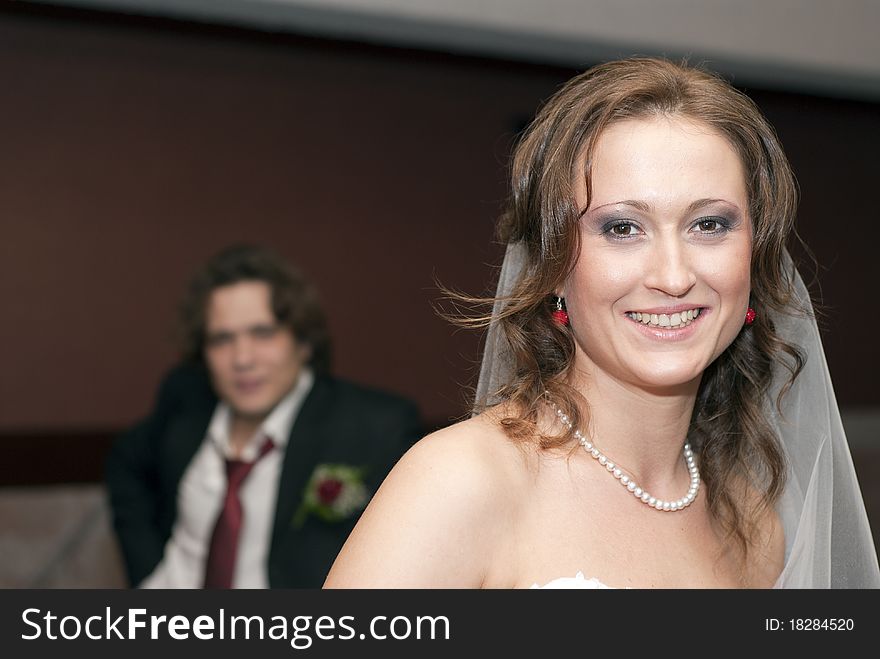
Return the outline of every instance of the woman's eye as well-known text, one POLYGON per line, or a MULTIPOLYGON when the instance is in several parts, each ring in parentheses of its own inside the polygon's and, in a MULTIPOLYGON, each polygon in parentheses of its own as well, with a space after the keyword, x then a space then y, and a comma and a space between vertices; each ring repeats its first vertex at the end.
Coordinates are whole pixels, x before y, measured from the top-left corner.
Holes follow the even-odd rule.
POLYGON ((718 225, 717 221, 713 220, 703 220, 698 223, 700 227, 703 231, 712 231, 716 230, 718 225))
POLYGON ((699 233, 713 234, 718 233, 722 233, 729 228, 727 223, 721 218, 704 218, 697 221, 695 225, 699 233))
POLYGON ((613 238, 628 238, 637 235, 638 229, 635 225, 629 222, 618 222, 607 225, 603 228, 603 232, 610 235, 613 238))

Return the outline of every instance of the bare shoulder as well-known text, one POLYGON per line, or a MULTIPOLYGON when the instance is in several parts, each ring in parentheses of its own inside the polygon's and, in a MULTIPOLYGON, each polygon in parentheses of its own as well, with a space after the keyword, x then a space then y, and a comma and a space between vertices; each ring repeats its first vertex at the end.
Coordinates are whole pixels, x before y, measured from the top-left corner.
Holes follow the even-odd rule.
POLYGON ((483 414, 443 429, 422 439, 405 454, 382 484, 343 548, 325 583, 325 587, 479 587, 482 582, 500 537, 499 520, 507 520, 513 503, 510 492, 523 470, 521 452, 508 440, 493 414, 483 414))
POLYGON ((482 522, 482 517, 490 517, 506 504, 504 497, 500 496, 516 473, 515 448, 491 418, 480 416, 460 422, 431 434, 415 444, 396 465, 376 495, 376 505, 390 505, 382 499, 393 499, 396 505, 424 512, 447 514, 464 527, 469 523, 482 522))
POLYGON ((401 472, 416 469, 425 469, 431 472, 445 471, 454 472, 445 474, 449 478, 467 480, 466 485, 490 484, 493 477, 503 476, 503 466, 515 454, 515 447, 506 436, 494 417, 489 414, 483 414, 457 423, 433 433, 415 444, 398 464, 401 472))

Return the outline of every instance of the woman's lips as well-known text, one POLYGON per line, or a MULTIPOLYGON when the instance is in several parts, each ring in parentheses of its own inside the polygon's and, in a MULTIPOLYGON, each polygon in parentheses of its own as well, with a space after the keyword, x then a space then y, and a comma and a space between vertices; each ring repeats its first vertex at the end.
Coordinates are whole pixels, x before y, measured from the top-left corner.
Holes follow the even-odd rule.
MULTIPOLYGON (((644 336, 653 340, 668 342, 682 341, 688 339, 696 333, 697 329, 702 323, 704 318, 711 313, 711 309, 704 307, 700 307, 700 311, 698 315, 685 326, 676 328, 655 326, 651 324, 645 324, 638 320, 633 318, 626 314, 624 316, 634 327, 638 331, 644 336)), ((694 308, 696 307, 683 307, 683 309, 694 308)))

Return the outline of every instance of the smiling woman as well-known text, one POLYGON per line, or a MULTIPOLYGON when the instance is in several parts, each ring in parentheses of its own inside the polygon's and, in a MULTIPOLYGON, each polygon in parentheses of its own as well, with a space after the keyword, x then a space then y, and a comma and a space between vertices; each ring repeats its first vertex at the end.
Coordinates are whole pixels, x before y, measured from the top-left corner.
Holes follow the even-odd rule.
POLYGON ((538 584, 578 587, 880 587, 877 559, 806 291, 785 249, 796 213, 796 184, 775 133, 752 101, 712 74, 659 59, 631 59, 601 65, 570 81, 541 111, 517 147, 512 170, 512 197, 498 228, 508 247, 491 313, 462 323, 490 326, 473 418, 423 439, 398 463, 364 514, 328 576, 327 586, 520 587, 538 584))
POLYGON ((704 125, 670 116, 616 123, 605 130, 597 142, 591 172, 592 198, 588 208, 585 184, 576 189, 577 204, 586 210, 581 220, 581 258, 555 294, 565 299, 580 363, 594 378, 607 376, 634 386, 659 388, 696 381, 741 331, 749 299, 752 233, 743 168, 740 159, 727 140, 704 125), (670 343, 682 343, 671 351, 670 343))

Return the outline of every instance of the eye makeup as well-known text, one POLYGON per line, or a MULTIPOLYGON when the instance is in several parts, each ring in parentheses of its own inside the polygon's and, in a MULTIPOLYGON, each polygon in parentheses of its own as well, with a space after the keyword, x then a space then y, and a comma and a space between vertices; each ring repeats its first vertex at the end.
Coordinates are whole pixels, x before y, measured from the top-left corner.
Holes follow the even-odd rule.
MULTIPOLYGON (((651 227, 650 212, 634 209, 631 204, 626 204, 627 208, 609 208, 603 211, 610 204, 582 215, 583 229, 591 234, 605 236, 614 241, 630 241, 646 233, 645 227, 651 227)), ((742 223, 742 215, 734 205, 713 200, 714 205, 722 207, 715 209, 700 208, 704 212, 698 215, 689 207, 691 218, 687 220, 687 232, 704 239, 718 238, 738 228, 742 223)))

